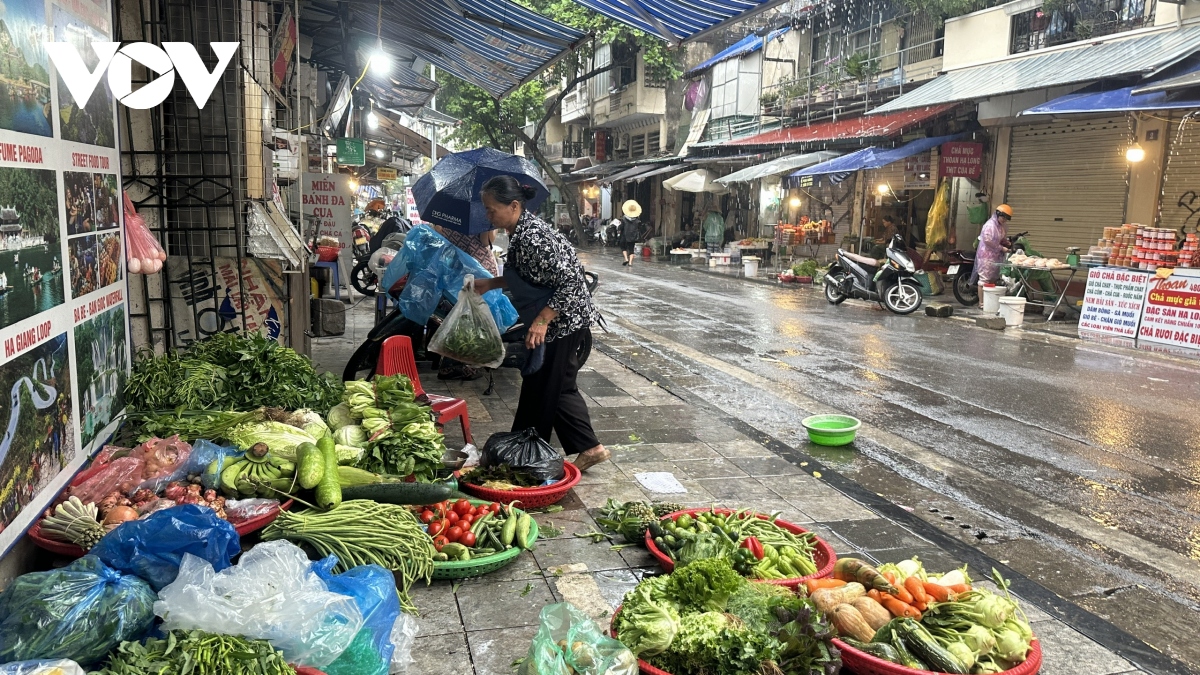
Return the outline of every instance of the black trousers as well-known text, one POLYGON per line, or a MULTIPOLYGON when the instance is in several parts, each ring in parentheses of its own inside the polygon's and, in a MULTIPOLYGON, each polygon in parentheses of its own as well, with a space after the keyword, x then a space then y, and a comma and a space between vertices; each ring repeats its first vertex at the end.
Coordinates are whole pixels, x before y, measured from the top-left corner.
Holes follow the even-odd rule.
POLYGON ((543 366, 538 372, 523 378, 518 406, 512 428, 513 433, 534 427, 545 442, 550 441, 552 431, 556 432, 566 454, 576 454, 600 445, 591 426, 588 409, 577 385, 577 374, 579 369, 578 350, 580 343, 591 330, 585 328, 546 344, 543 366))

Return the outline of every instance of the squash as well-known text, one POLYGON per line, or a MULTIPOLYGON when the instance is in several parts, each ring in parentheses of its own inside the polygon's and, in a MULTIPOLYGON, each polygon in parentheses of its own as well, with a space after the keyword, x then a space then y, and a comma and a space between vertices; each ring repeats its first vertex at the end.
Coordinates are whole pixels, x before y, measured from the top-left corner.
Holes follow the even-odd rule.
POLYGON ((875 632, 856 608, 849 604, 841 604, 834 609, 831 615, 832 622, 841 636, 854 638, 863 642, 870 642, 874 636, 875 632))
POLYGON ((812 594, 811 599, 818 609, 827 614, 831 614, 840 605, 845 603, 845 599, 841 588, 834 588, 832 589, 819 589, 812 594))
POLYGON ((859 597, 852 600, 850 604, 859 611, 868 625, 870 625, 873 631, 877 631, 889 622, 892 618, 891 614, 878 602, 871 598, 867 597, 859 597))
POLYGON ((875 568, 861 560, 854 558, 841 558, 835 563, 834 578, 844 580, 848 582, 859 582, 865 587, 873 588, 882 592, 893 593, 896 589, 875 568))
POLYGON ((867 589, 861 584, 856 582, 852 582, 840 587, 842 591, 845 602, 850 603, 855 599, 863 597, 867 594, 867 589))

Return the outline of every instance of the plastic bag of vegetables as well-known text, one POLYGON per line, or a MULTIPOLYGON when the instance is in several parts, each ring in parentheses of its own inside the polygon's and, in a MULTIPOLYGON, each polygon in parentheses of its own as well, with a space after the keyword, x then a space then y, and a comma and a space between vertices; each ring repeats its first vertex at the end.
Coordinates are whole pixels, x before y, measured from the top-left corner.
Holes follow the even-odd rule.
POLYGON ((76 663, 69 660, 56 659, 51 660, 21 661, 0 665, 0 675, 86 675, 85 671, 76 663))
POLYGON ((637 660, 631 651, 620 642, 606 635, 589 617, 569 603, 559 603, 544 607, 539 616, 539 627, 528 652, 518 671, 518 675, 565 675, 570 672, 582 675, 635 675, 639 670, 637 660))
POLYGON ((432 338, 427 350, 472 366, 497 368, 504 362, 505 348, 497 324, 482 297, 474 291, 474 276, 467 275, 455 305, 432 338))
POLYGON ((36 659, 70 659, 86 667, 99 661, 120 643, 141 636, 153 623, 155 594, 146 582, 132 575, 126 576, 107 566, 95 555, 87 555, 60 569, 26 574, 15 578, 0 595, 0 663, 36 659))

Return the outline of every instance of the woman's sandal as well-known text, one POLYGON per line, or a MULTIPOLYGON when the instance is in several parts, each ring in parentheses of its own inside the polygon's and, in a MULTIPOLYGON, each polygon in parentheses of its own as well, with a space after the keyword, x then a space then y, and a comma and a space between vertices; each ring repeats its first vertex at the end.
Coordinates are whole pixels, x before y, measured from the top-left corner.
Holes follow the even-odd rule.
POLYGON ((597 452, 591 449, 580 454, 574 461, 575 466, 579 469, 581 473, 598 464, 610 460, 611 456, 611 452, 606 447, 597 452))

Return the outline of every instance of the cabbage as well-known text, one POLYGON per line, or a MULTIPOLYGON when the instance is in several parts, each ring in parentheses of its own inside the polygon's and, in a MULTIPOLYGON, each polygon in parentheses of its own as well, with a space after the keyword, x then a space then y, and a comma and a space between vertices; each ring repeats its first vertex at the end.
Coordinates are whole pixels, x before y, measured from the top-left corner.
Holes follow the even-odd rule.
POLYGON ((343 402, 331 408, 328 414, 328 421, 332 429, 336 430, 349 425, 355 424, 355 419, 351 410, 348 404, 343 402))
POLYGON ((344 465, 352 465, 361 460, 366 451, 362 448, 344 445, 335 444, 335 452, 339 464, 344 465))
POLYGON ((296 447, 303 442, 315 443, 317 439, 299 428, 279 422, 267 421, 263 422, 243 424, 233 428, 226 435, 228 439, 242 449, 248 449, 257 443, 261 442, 267 445, 271 453, 282 459, 294 461, 296 456, 296 447))
POLYGON ((337 429, 334 433, 335 442, 339 444, 361 448, 365 447, 369 436, 365 428, 359 425, 352 424, 337 429))

